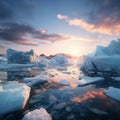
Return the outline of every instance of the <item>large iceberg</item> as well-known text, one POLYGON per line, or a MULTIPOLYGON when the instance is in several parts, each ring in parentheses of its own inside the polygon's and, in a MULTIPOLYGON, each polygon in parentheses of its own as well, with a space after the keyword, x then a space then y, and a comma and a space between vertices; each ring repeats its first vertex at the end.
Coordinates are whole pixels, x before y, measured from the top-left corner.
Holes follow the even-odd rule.
POLYGON ((28 52, 17 51, 12 49, 8 49, 7 52, 7 57, 8 63, 15 63, 19 64, 17 63, 22 64, 31 63, 35 62, 39 62, 39 57, 35 54, 33 50, 31 50, 28 52))
POLYGON ((20 110, 20 109, 24 108, 28 100, 30 93, 30 86, 29 88, 26 84, 22 83, 19 83, 16 81, 12 82, 8 82, 5 84, 1 86, 0 87, 0 115, 6 114, 7 113, 17 111, 15 110, 20 110))
POLYGON ((108 46, 106 47, 101 46, 97 46, 95 50, 90 53, 86 56, 85 55, 84 60, 80 67, 84 74, 86 74, 90 76, 118 76, 120 73, 120 38, 119 40, 115 41, 117 40, 112 40, 108 46))

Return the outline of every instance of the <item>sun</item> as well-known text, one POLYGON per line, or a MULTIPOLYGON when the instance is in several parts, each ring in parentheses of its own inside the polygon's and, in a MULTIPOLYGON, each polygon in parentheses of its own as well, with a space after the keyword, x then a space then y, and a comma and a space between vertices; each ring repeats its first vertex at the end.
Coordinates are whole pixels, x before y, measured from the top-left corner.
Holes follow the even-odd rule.
POLYGON ((80 50, 76 47, 72 47, 71 49, 70 47, 69 54, 71 54, 73 56, 80 56, 80 50))

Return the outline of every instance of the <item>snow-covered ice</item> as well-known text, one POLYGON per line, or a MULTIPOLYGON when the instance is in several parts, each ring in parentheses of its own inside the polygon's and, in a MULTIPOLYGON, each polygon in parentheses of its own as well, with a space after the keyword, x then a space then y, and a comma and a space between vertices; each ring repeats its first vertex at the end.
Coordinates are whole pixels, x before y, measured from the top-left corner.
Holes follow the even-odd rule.
POLYGON ((113 87, 109 87, 108 90, 104 90, 105 95, 106 95, 118 101, 120 101, 120 89, 118 88, 113 87))
POLYGON ((27 113, 23 118, 22 120, 52 120, 52 118, 50 114, 43 108, 39 108, 41 109, 36 109, 32 111, 27 113))
POLYGON ((31 87, 40 83, 44 83, 47 82, 47 76, 39 75, 35 77, 24 78, 23 81, 25 83, 29 86, 31 87))
POLYGON ((0 115, 15 111, 20 109, 24 108, 29 98, 31 88, 27 86, 27 85, 23 83, 19 83, 15 81, 13 82, 8 82, 5 84, 1 86, 0 87, 0 115))
POLYGON ((83 76, 82 75, 81 80, 78 81, 78 86, 81 86, 93 83, 101 81, 105 80, 104 79, 103 77, 91 77, 87 76, 83 76))

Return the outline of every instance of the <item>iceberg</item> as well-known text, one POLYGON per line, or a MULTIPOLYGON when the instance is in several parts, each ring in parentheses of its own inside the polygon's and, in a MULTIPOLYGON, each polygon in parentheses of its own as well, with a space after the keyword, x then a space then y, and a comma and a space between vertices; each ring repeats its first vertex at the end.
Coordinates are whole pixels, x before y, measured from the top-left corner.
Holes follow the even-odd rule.
POLYGON ((23 118, 22 120, 52 120, 52 118, 50 114, 43 108, 39 108, 41 109, 36 109, 32 111, 27 113, 23 118))
POLYGON ((7 57, 8 63, 13 64, 13 63, 22 64, 31 63, 35 62, 39 62, 39 57, 35 54, 33 50, 31 50, 28 52, 17 51, 12 49, 7 49, 7 57))
POLYGON ((90 53, 86 56, 84 56, 84 59, 81 65, 80 64, 80 68, 84 74, 91 76, 104 76, 104 73, 106 73, 106 76, 113 76, 118 74, 119 76, 120 68, 120 61, 119 63, 120 59, 120 39, 116 41, 116 40, 111 41, 109 45, 106 47, 101 46, 97 46, 95 50, 90 53))
POLYGON ((7 113, 16 111, 24 108, 29 98, 31 88, 27 86, 27 85, 23 83, 19 83, 16 81, 12 82, 14 81, 10 82, 10 81, 5 84, 1 86, 0 87, 0 115, 6 114, 7 113))
POLYGON ((49 63, 49 65, 54 66, 63 66, 68 65, 69 61, 67 57, 67 56, 61 54, 57 54, 59 55, 56 55, 52 58, 51 59, 49 63))

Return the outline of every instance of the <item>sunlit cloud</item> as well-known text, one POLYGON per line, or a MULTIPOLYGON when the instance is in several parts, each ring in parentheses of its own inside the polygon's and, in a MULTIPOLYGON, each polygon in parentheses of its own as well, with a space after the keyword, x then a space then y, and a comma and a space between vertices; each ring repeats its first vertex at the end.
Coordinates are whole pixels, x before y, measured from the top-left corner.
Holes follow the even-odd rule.
POLYGON ((68 18, 69 17, 59 14, 58 13, 57 18, 60 20, 67 20, 68 18))
POLYGON ((116 34, 114 35, 119 35, 120 33, 120 22, 119 22, 112 24, 111 23, 111 18, 108 18, 110 17, 104 19, 101 23, 97 24, 90 23, 81 18, 82 19, 74 18, 73 19, 68 17, 69 16, 63 16, 65 15, 58 14, 57 17, 59 20, 65 20, 65 22, 67 22, 69 26, 74 26, 84 29, 89 32, 93 33, 97 33, 111 35, 116 34))

